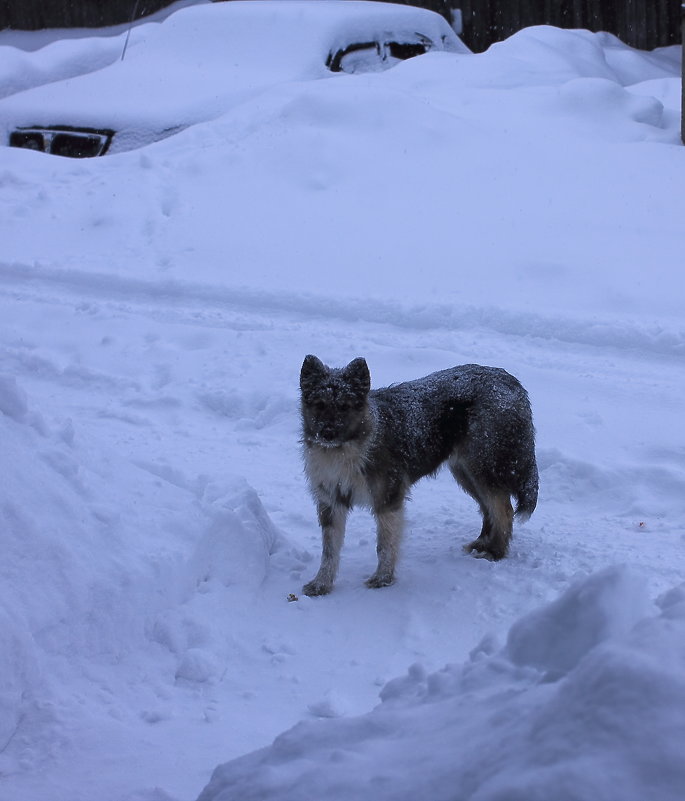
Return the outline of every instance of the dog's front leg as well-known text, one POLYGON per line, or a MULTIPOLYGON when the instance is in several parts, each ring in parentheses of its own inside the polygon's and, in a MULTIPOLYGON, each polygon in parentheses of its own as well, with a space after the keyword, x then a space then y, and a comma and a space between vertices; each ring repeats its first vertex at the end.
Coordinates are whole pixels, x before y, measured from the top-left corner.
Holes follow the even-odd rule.
POLYGON ((404 526, 404 515, 403 504, 399 506, 374 512, 377 525, 377 546, 378 566, 376 572, 365 582, 369 588, 378 588, 390 585, 394 580, 394 573, 404 526))
POLYGON ((302 587, 305 595, 314 596, 326 594, 331 591, 338 569, 341 549, 343 544, 348 508, 338 503, 329 504, 325 502, 318 502, 318 516, 322 531, 322 551, 321 564, 318 572, 314 579, 302 587))

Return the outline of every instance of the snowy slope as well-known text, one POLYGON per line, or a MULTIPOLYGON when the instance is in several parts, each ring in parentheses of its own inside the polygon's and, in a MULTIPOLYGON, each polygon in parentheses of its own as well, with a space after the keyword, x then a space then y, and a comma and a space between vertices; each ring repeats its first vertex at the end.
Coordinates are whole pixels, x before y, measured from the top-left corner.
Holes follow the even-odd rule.
MULTIPOLYGON (((5 457, 0 465, 0 535, 6 556, 0 569, 0 800, 184 801, 198 797, 217 764, 241 757, 217 771, 203 799, 248 798, 244 776, 258 799, 323 785, 332 797, 349 798, 375 778, 418 798, 426 794, 426 770, 401 771, 410 754, 422 766, 437 726, 441 747, 430 750, 430 775, 462 785, 475 798, 548 798, 549 783, 585 781, 593 798, 632 763, 635 794, 658 772, 665 801, 684 779, 668 743, 682 734, 682 589, 685 578, 685 452, 682 423, 685 337, 682 271, 685 163, 678 141, 678 49, 639 54, 608 36, 541 28, 520 33, 479 56, 433 53, 374 76, 347 76, 282 86, 226 115, 140 151, 80 162, 0 147, 0 427, 5 457), (298 452, 297 380, 302 357, 311 351, 333 365, 364 354, 376 387, 468 361, 502 366, 519 377, 531 393, 538 434, 542 498, 533 519, 516 530, 511 557, 498 565, 467 557, 460 549, 480 524, 475 507, 446 474, 416 486, 396 585, 378 592, 364 589, 375 560, 371 521, 364 512, 352 514, 336 592, 323 599, 298 595, 317 567, 319 535, 298 452), (494 731, 502 758, 495 769, 473 757, 494 731)), ((93 60, 111 46, 92 41, 93 60)))
POLYGON ((457 798, 508 801, 557 798, 567 801, 658 798, 662 801, 681 799, 685 778, 682 745, 685 728, 682 712, 685 695, 685 593, 682 587, 661 598, 659 614, 649 613, 642 580, 622 568, 609 568, 573 585, 558 601, 519 620, 511 629, 505 647, 494 654, 492 642, 484 641, 463 667, 450 666, 429 676, 418 664, 410 667, 407 675, 390 681, 381 692, 382 704, 363 717, 333 721, 304 722, 277 738, 271 747, 218 768, 197 801, 228 801, 232 799, 300 799, 316 788, 317 796, 333 799, 412 799, 418 796, 447 801, 457 798))

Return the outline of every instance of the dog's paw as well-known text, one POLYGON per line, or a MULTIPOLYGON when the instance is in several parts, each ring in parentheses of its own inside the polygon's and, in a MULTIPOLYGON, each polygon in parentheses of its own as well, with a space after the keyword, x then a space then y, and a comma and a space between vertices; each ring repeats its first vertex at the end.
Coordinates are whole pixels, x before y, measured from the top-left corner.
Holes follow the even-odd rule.
POLYGON ((332 589, 332 585, 314 579, 302 587, 302 593, 310 597, 314 597, 329 594, 332 589))
POLYGON ((475 540, 463 546, 463 550, 467 553, 472 554, 477 557, 485 557, 488 552, 488 547, 484 540, 479 537, 475 540))
POLYGON ((475 558, 484 559, 491 561, 498 561, 506 556, 506 552, 502 553, 497 553, 492 546, 479 537, 479 538, 468 544, 463 546, 463 550, 467 553, 472 554, 475 558))
POLYGON ((470 553, 474 558, 479 559, 483 559, 489 561, 497 561, 496 559, 490 552, 486 551, 471 549, 470 553))
POLYGON ((394 574, 380 574, 376 573, 364 582, 368 588, 380 588, 388 586, 394 583, 394 574))

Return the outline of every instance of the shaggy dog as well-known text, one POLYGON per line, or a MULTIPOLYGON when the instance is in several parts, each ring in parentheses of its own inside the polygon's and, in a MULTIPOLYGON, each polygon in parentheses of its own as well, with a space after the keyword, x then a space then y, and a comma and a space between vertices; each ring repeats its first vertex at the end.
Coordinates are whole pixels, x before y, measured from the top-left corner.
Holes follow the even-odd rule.
POLYGON ((302 588, 309 597, 330 593, 337 573, 348 511, 355 505, 370 508, 376 520, 378 567, 366 584, 374 589, 392 584, 403 529, 404 503, 413 484, 426 475, 434 475, 445 461, 460 486, 478 502, 483 520, 481 534, 465 549, 496 561, 507 555, 513 524, 512 496, 517 500, 516 515, 527 520, 537 505, 538 481, 531 410, 527 393, 518 380, 502 369, 475 365, 458 366, 412 381, 371 391, 369 369, 364 358, 356 358, 344 368, 330 368, 310 354, 304 359, 300 377, 304 462, 307 477, 317 508, 323 543, 321 565, 316 577, 302 588))

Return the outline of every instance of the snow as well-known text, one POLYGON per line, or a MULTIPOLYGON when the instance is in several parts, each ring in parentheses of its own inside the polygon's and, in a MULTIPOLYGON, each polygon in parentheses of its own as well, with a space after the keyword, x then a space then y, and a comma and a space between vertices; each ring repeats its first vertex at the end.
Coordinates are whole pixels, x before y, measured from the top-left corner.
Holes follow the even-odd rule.
POLYGON ((100 69, 121 59, 127 38, 134 43, 144 40, 153 27, 150 23, 158 23, 171 14, 189 5, 203 3, 211 0, 178 0, 165 8, 147 16, 129 30, 128 24, 97 29, 50 29, 38 31, 0 30, 0 98, 37 86, 70 78, 100 69))
MULTIPOLYGON (((227 109, 257 96, 264 88, 284 82, 331 76, 326 64, 329 56, 353 44, 382 41, 391 29, 401 42, 417 40, 415 30, 430 38, 437 48, 470 53, 442 17, 425 9, 368 2, 312 2, 308 0, 234 1, 227 3, 205 3, 181 9, 160 22, 145 22, 132 30, 124 59, 122 37, 104 38, 99 60, 109 66, 93 63, 89 68, 67 61, 58 65, 69 80, 45 83, 28 92, 16 91, 18 81, 8 82, 11 95, 0 107, 0 131, 5 135, 15 127, 70 125, 117 131, 109 152, 132 149, 159 139, 184 126, 217 117, 227 109)), ((13 71, 25 80, 27 55, 22 53, 13 71)), ((56 62, 66 43, 56 43, 45 49, 59 49, 52 57, 56 62)), ((87 40, 79 44, 80 50, 94 43, 87 40)))
MULTIPOLYGON (((215 801, 322 796, 332 798, 612 799, 682 799, 685 685, 685 451, 682 440, 685 169, 679 137, 679 49, 640 53, 603 34, 535 27, 479 54, 431 53, 381 73, 284 82, 222 115, 145 148, 90 161, 0 147, 0 441, 0 539, 0 800, 44 801, 215 801), (302 357, 309 352, 336 366, 364 355, 376 387, 473 361, 505 368, 528 388, 536 421, 541 488, 539 507, 526 525, 516 527, 510 556, 497 565, 462 553, 481 525, 474 505, 444 472, 414 489, 396 584, 378 591, 364 588, 374 564, 373 522, 364 510, 352 514, 335 592, 313 600, 300 593, 319 563, 319 532, 300 463, 297 386, 302 357)), ((38 48, 16 47, 3 35, 0 95, 23 94, 9 75, 25 72, 32 82, 64 78, 72 63, 94 70, 114 53, 112 37, 69 38, 38 48)))
POLYGON ((218 768, 197 801, 227 801, 231 799, 298 799, 311 794, 332 799, 413 799, 419 791, 436 801, 464 798, 493 801, 558 798, 570 799, 680 799, 685 781, 682 746, 685 724, 681 711, 685 696, 685 606, 682 593, 661 600, 662 612, 650 609, 643 595, 643 581, 621 567, 610 567, 571 586, 557 602, 520 620, 511 630, 506 647, 493 653, 491 641, 474 650, 466 663, 429 674, 418 664, 412 665, 405 676, 388 682, 381 693, 381 704, 365 715, 355 718, 303 722, 276 738, 271 746, 218 768), (595 636, 587 637, 586 624, 595 636))

